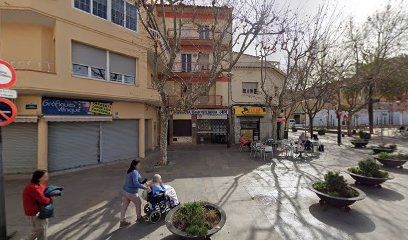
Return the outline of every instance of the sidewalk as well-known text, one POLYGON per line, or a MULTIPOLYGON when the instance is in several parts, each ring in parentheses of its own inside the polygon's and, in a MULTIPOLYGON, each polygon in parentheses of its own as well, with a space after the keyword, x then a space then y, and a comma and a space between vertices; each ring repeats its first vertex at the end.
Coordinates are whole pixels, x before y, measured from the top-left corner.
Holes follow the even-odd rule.
MULTIPOLYGON (((236 146, 227 150, 225 145, 174 145, 169 152, 170 166, 154 169, 153 165, 158 159, 158 152, 151 153, 144 161, 142 167, 142 176, 149 178, 155 173, 161 174, 165 182, 175 188, 182 202, 197 200, 209 201, 220 205, 228 215, 225 227, 210 239, 216 240, 241 239, 255 240, 284 239, 401 239, 407 234, 406 215, 408 208, 407 194, 408 170, 404 169, 392 170, 396 180, 385 183, 382 189, 364 188, 368 198, 353 205, 351 212, 347 213, 337 209, 319 207, 317 196, 308 189, 308 185, 317 178, 321 178, 326 171, 334 169, 342 170, 369 156, 370 151, 365 149, 356 150, 350 147, 349 139, 343 139, 345 145, 337 147, 335 135, 321 136, 326 151, 310 161, 274 160, 272 164, 250 159, 248 152, 239 152, 236 146)), ((49 239, 61 240, 66 239, 176 239, 166 228, 163 221, 157 224, 135 224, 123 229, 118 229, 120 206, 120 197, 119 193, 129 162, 119 162, 115 164, 51 177, 50 183, 64 186, 66 189, 62 198, 56 200, 56 217, 50 220, 49 239)), ((18 231, 14 239, 22 239, 30 230, 30 223, 25 220, 21 206, 21 192, 27 180, 12 180, 6 182, 8 232, 18 231)), ((134 206, 127 211, 131 221, 135 220, 134 206)), ((408 153, 408 143, 404 142, 405 146, 404 150, 408 153)))

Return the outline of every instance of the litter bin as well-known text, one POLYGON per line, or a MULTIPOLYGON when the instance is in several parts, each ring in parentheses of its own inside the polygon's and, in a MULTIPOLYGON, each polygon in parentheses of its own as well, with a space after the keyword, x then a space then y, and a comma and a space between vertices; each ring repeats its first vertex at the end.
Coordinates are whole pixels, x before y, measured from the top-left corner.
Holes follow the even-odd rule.
POLYGON ((289 131, 288 130, 284 130, 284 139, 288 139, 288 133, 289 131))

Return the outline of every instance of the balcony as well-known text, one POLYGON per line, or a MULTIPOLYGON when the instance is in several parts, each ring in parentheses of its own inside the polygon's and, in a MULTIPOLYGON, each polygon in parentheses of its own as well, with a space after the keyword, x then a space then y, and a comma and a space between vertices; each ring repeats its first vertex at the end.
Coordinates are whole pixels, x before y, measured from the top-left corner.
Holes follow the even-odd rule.
POLYGON ((193 73, 208 72, 211 70, 212 64, 208 63, 209 62, 204 63, 196 62, 175 62, 173 66, 173 67, 172 71, 176 73, 193 73))
MULTIPOLYGON (((194 104, 193 106, 197 108, 219 108, 223 106, 222 96, 220 95, 209 95, 207 96, 200 96, 194 104)), ((168 101, 168 105, 170 106, 174 106, 175 104, 181 97, 177 96, 169 96, 168 101)))
MULTIPOLYGON (((181 30, 180 39, 180 43, 183 45, 209 45, 213 44, 214 39, 214 33, 209 31, 208 29, 190 28, 182 28, 181 30)), ((174 31, 174 29, 168 29, 168 33, 167 34, 170 41, 172 41, 175 32, 177 33, 178 30, 174 31)), ((216 36, 218 34, 216 33, 215 33, 216 36)))

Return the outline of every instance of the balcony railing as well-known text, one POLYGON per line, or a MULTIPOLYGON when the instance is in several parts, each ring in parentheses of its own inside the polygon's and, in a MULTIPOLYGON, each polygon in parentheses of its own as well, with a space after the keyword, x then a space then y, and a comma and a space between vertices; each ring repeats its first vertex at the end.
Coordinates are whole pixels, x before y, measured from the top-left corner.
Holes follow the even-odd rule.
POLYGON ((43 72, 51 73, 55 73, 55 65, 56 64, 43 61, 27 60, 5 60, 16 70, 25 70, 43 72))
POLYGON ((175 62, 173 66, 173 72, 207 72, 211 70, 212 64, 208 63, 192 62, 175 62))
MULTIPOLYGON (((206 96, 200 96, 194 104, 195 107, 218 107, 223 106, 222 96, 220 95, 210 95, 206 96)), ((174 106, 177 101, 181 99, 181 97, 177 96, 169 96, 168 101, 168 105, 170 106, 174 106)))
POLYGON ((164 39, 163 39, 158 31, 154 29, 149 27, 149 30, 155 39, 156 40, 159 42, 160 46, 163 51, 163 54, 167 62, 170 58, 170 52, 168 48, 164 39))
MULTIPOLYGON (((196 28, 182 28, 181 30, 180 39, 183 40, 213 40, 214 38, 214 34, 208 30, 196 28)), ((174 37, 174 33, 178 34, 178 28, 175 32, 172 28, 168 30, 168 36, 170 39, 174 37)))

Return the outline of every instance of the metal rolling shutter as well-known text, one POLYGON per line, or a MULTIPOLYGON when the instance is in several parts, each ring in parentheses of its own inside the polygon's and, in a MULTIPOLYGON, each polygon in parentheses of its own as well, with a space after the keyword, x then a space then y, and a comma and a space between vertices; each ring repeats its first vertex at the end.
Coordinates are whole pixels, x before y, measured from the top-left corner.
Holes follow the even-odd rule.
POLYGON ((1 128, 2 143, 3 149, 2 155, 5 173, 32 173, 36 169, 37 165, 37 125, 32 123, 15 123, 1 128))
POLYGON ((102 122, 101 157, 101 162, 110 162, 118 160, 124 160, 137 159, 139 150, 138 148, 139 144, 139 120, 115 120, 111 122, 102 122))
POLYGON ((49 122, 49 148, 48 152, 49 158, 49 170, 52 171, 73 168, 88 165, 97 164, 99 156, 99 122, 85 123, 67 122, 65 123, 49 122))

